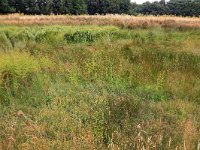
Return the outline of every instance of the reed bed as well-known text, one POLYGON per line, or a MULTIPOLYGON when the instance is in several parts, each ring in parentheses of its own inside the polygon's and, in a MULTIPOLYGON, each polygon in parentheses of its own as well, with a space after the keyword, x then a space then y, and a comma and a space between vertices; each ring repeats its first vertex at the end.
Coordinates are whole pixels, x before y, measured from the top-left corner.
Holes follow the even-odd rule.
POLYGON ((15 14, 11 14, 9 15, 4 15, 0 16, 0 24, 4 24, 23 25, 53 25, 57 24, 62 25, 113 25, 121 27, 134 28, 141 27, 143 28, 160 26, 163 27, 187 28, 199 28, 200 26, 200 18, 196 17, 187 17, 165 16, 141 16, 119 15, 104 15, 106 16, 99 15, 95 15, 91 16, 87 15, 74 16, 66 15, 27 15, 15 14))

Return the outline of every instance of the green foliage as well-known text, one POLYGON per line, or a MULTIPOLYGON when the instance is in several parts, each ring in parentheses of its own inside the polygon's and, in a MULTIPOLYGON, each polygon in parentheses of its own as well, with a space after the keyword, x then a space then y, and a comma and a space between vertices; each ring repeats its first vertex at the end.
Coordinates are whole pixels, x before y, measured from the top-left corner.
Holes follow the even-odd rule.
POLYGON ((53 11, 53 7, 52 6, 53 4, 53 0, 38 0, 38 4, 40 12, 40 14, 45 14, 43 15, 51 14, 53 11))
POLYGON ((129 10, 130 6, 130 0, 99 0, 101 1, 97 0, 88 0, 87 4, 88 6, 88 13, 92 15, 95 14, 107 14, 111 13, 116 14, 116 13, 119 14, 124 14, 122 13, 126 14, 128 13, 130 9, 129 10))
POLYGON ((69 42, 75 43, 84 42, 94 42, 98 37, 98 36, 92 33, 87 31, 83 32, 78 31, 72 34, 66 34, 64 35, 64 39, 69 42))
POLYGON ((164 15, 169 14, 169 12, 168 8, 165 4, 165 3, 160 2, 156 2, 150 3, 151 2, 147 2, 145 3, 144 3, 140 6, 136 7, 135 10, 137 13, 145 14, 146 15, 151 15, 149 14, 154 15, 164 15))
POLYGON ((183 2, 184 1, 176 0, 172 0, 168 3, 169 13, 171 14, 179 16, 199 16, 200 14, 199 15, 200 2, 197 0, 187 0, 183 2))
POLYGON ((57 14, 71 14, 75 15, 86 14, 93 14, 97 13, 101 14, 114 13, 118 13, 120 14, 129 12, 130 0, 125 0, 127 1, 121 0, 102 0, 98 1, 90 0, 43 0, 26 0, 28 1, 22 0, 13 0, 9 1, 5 0, 1 0, 0 4, 0 13, 6 14, 9 13, 16 12, 28 14, 42 14, 47 15, 52 13, 57 14))
POLYGON ((0 3, 0 14, 4 14, 11 13, 15 12, 15 8, 13 4, 13 0, 1 0, 0 3))
POLYGON ((84 42, 82 43, 90 42, 94 42, 98 40, 98 39, 105 38, 105 37, 108 38, 108 39, 113 37, 114 35, 115 37, 115 32, 111 32, 107 31, 109 32, 101 31, 97 32, 91 31, 77 31, 74 33, 68 33, 64 35, 64 39, 68 42, 73 43, 79 43, 84 42))
POLYGON ((189 16, 200 16, 200 4, 199 0, 171 0, 167 2, 164 0, 157 2, 146 2, 139 5, 128 0, 8 0, 0 0, 0 13, 3 14, 13 13, 18 12, 16 13, 33 14, 42 14, 46 15, 53 14, 70 14, 75 15, 88 14, 92 15, 97 14, 127 14, 136 15, 140 14, 149 15, 166 15, 189 16))
POLYGON ((65 13, 65 12, 67 8, 65 8, 65 0, 53 0, 53 12, 56 14, 61 14, 65 13))
POLYGON ((165 0, 163 0, 159 2, 151 2, 153 3, 148 2, 144 3, 141 5, 140 5, 133 7, 132 14, 136 14, 139 13, 147 15, 151 14, 152 15, 169 15, 186 16, 199 16, 200 14, 199 12, 200 4, 199 0, 183 0, 185 1, 179 0, 170 0, 169 2, 165 2, 165 0))

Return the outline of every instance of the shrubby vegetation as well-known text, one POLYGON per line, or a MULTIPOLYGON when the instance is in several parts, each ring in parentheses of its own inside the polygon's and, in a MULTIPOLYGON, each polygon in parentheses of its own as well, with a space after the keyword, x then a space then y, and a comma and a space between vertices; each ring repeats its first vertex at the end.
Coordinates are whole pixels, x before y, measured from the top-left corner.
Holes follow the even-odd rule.
POLYGON ((166 15, 189 16, 200 16, 200 0, 172 0, 168 1, 162 0, 158 2, 146 2, 140 5, 133 3, 129 0, 0 0, 0 13, 3 14, 13 13, 36 14, 42 14, 46 15, 51 14, 71 14, 73 15, 88 14, 92 15, 97 14, 127 14, 136 15, 140 14, 149 15, 166 15))
POLYGON ((133 14, 139 14, 137 13, 148 15, 168 15, 185 16, 199 16, 200 14, 200 1, 198 0, 183 0, 185 1, 179 0, 170 0, 170 1, 166 3, 165 0, 161 0, 160 2, 151 2, 153 3, 148 2, 141 4, 143 5, 138 5, 134 4, 132 5, 133 9, 131 10, 133 14))
POLYGON ((71 14, 76 15, 83 14, 87 14, 87 13, 91 14, 100 13, 98 14, 117 13, 128 13, 130 4, 130 0, 114 0, 116 1, 110 0, 100 0, 102 1, 96 0, 47 0, 1 0, 0 3, 0 13, 11 13, 18 12, 16 13, 35 14, 53 14, 51 13, 58 14, 71 14))
POLYGON ((9 26, 1 25, 0 32, 0 115, 0 149, 143 149, 176 149, 197 149, 200 135, 200 76, 199 29, 169 28, 156 27, 152 28, 123 29, 112 26, 23 26, 9 26))

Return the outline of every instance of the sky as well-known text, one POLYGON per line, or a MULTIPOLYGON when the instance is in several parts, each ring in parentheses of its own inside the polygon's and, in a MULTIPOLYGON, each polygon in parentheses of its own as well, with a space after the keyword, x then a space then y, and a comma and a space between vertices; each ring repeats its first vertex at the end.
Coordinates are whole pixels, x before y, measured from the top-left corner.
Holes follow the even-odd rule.
POLYGON ((152 1, 157 1, 155 0, 131 0, 132 2, 136 2, 137 4, 141 4, 147 1, 154 2, 152 1))

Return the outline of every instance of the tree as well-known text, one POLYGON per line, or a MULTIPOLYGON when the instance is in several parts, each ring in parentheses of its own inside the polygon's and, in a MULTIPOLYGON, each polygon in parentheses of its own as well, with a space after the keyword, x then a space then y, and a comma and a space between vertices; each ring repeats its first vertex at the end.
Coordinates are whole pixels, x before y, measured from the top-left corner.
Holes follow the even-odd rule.
POLYGON ((165 0, 161 0, 159 3, 164 6, 166 6, 166 1, 165 0))
POLYGON ((65 12, 65 1, 63 0, 53 0, 53 13, 56 14, 64 14, 65 12))
POLYGON ((53 0, 38 0, 38 4, 40 12, 38 13, 46 15, 53 13, 53 0))
POLYGON ((11 0, 9 3, 9 0, 0 0, 0 13, 3 14, 16 12, 15 11, 14 5, 11 0))
POLYGON ((147 15, 151 14, 152 15, 162 15, 167 14, 167 7, 161 2, 157 2, 149 3, 151 2, 147 2, 139 6, 137 10, 136 9, 137 13, 139 13, 147 15))
POLYGON ((116 14, 129 13, 131 4, 130 1, 131 0, 88 0, 87 4, 88 6, 88 13, 91 14, 97 14, 95 13, 102 14, 108 14, 112 13, 116 14))
POLYGON ((25 0, 15 0, 15 4, 16 12, 19 13, 26 13, 27 7, 27 1, 25 0))
POLYGON ((119 13, 122 14, 126 14, 130 13, 131 4, 130 0, 121 0, 120 3, 120 9, 119 13))
POLYGON ((134 2, 135 3, 131 3, 129 13, 132 15, 137 15, 137 11, 138 5, 134 2))
POLYGON ((200 0, 194 0, 194 4, 192 9, 191 10, 191 14, 192 12, 193 16, 200 16, 200 0))
POLYGON ((196 16, 200 15, 199 11, 200 7, 200 1, 198 0, 183 0, 185 1, 179 0, 170 0, 167 5, 169 9, 169 13, 174 15, 181 16, 196 16))
POLYGON ((27 0, 27 4, 26 13, 29 14, 39 14, 40 13, 39 6, 37 0, 27 0))
POLYGON ((87 3, 87 10, 88 14, 93 15, 96 13, 98 13, 99 5, 99 0, 88 0, 87 3))
POLYGON ((103 15, 110 13, 114 13, 115 11, 115 2, 114 4, 112 0, 101 0, 99 1, 98 12, 100 14, 105 14, 103 15))
POLYGON ((131 3, 130 0, 0 0, 0 13, 4 14, 17 12, 21 13, 30 14, 52 14, 50 13, 59 14, 71 14, 75 15, 84 14, 88 14, 92 15, 97 14, 111 14, 109 13, 116 14, 132 14, 136 15, 141 13, 146 15, 150 14, 155 15, 159 15, 170 14, 180 16, 200 16, 200 0, 170 0, 167 4, 165 0, 161 0, 158 2, 146 2, 141 5, 137 5, 136 3, 131 3))
POLYGON ((70 11, 71 14, 75 15, 86 14, 87 12, 87 6, 85 0, 73 0, 72 3, 72 9, 70 11))

